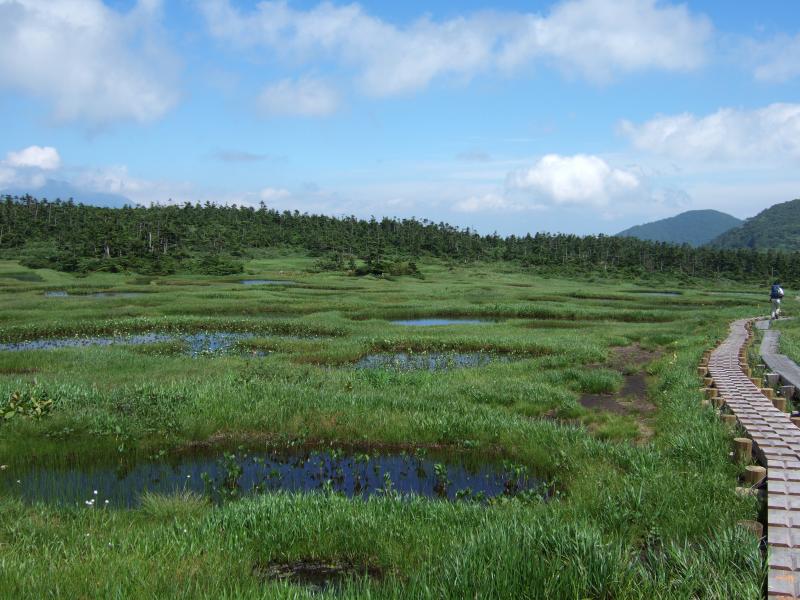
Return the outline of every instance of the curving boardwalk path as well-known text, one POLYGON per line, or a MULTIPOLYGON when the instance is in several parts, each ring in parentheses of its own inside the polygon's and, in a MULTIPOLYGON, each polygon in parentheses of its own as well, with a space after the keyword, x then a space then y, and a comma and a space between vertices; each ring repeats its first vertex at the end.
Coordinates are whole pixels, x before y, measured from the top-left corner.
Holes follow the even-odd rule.
POLYGON ((789 414, 778 410, 742 370, 739 363, 739 353, 749 338, 748 319, 732 322, 729 336, 710 354, 708 369, 722 401, 731 411, 753 440, 757 456, 767 469, 767 501, 768 505, 767 540, 769 551, 769 572, 767 593, 770 599, 800 598, 800 430, 790 420, 789 414))
POLYGON ((800 391, 800 367, 791 359, 785 355, 779 353, 778 346, 781 331, 769 329, 770 322, 765 320, 755 323, 759 329, 764 330, 764 335, 760 349, 760 353, 764 362, 770 370, 780 375, 780 380, 787 385, 791 385, 800 391))

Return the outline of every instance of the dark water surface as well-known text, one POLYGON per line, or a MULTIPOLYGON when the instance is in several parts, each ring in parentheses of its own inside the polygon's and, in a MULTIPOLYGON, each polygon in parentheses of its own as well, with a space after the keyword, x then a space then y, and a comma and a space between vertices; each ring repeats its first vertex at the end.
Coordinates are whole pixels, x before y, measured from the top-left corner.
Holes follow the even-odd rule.
POLYGON ((502 355, 478 352, 466 353, 443 353, 439 352, 421 353, 402 353, 378 353, 365 356, 358 361, 355 366, 360 369, 369 369, 388 368, 403 371, 423 370, 438 371, 462 368, 485 366, 493 362, 510 362, 512 357, 502 355))
POLYGON ((297 282, 285 280, 278 280, 256 279, 249 279, 247 280, 241 280, 240 283, 244 285, 293 285, 297 282))
POLYGON ((91 297, 96 298, 111 298, 116 297, 127 298, 141 296, 144 294, 141 292, 97 292, 88 295, 91 297))
MULTIPOLYGON (((82 294, 75 294, 71 297, 109 298, 114 297, 132 297, 141 296, 142 292, 94 292, 96 293, 82 294)), ((65 291, 47 291, 43 293, 45 297, 70 297, 69 293, 65 291)))
POLYGON ((467 462, 466 457, 443 455, 419 456, 407 453, 377 454, 346 453, 339 451, 298 451, 289 453, 222 454, 185 457, 164 461, 149 461, 127 466, 103 465, 53 468, 36 466, 19 469, 9 466, 0 472, 0 494, 20 497, 27 501, 96 507, 125 508, 138 506, 142 492, 146 491, 167 494, 185 490, 209 495, 215 500, 280 490, 299 492, 331 490, 348 496, 364 498, 389 491, 452 500, 460 498, 486 499, 541 488, 540 482, 527 474, 523 467, 499 463, 467 462))

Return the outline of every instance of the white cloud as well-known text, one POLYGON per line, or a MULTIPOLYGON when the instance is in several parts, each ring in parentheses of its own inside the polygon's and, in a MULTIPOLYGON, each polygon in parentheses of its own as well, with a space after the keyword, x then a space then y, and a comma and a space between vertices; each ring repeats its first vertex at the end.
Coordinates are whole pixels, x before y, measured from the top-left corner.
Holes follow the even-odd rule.
POLYGON ((33 145, 16 152, 12 151, 8 153, 4 162, 8 167, 23 168, 36 168, 44 170, 50 170, 59 169, 61 162, 60 157, 56 149, 52 147, 44 147, 33 145))
POLYGON ((263 189, 259 192, 259 196, 261 200, 268 204, 269 203, 275 201, 284 199, 290 197, 290 193, 288 190, 280 188, 272 188, 268 187, 263 189))
POLYGON ((673 158, 714 162, 743 161, 795 161, 800 159, 800 104, 789 104, 775 103, 760 109, 746 110, 723 108, 710 115, 699 117, 689 113, 670 116, 659 116, 640 125, 625 121, 620 124, 620 131, 630 138, 636 148, 673 158))
POLYGON ((370 95, 385 96, 422 89, 439 77, 469 78, 481 72, 496 70, 520 70, 541 59, 595 80, 605 80, 619 73, 648 69, 687 70, 702 65, 712 27, 706 18, 692 15, 684 5, 677 6, 654 0, 569 0, 558 3, 546 17, 536 13, 484 12, 437 22, 426 16, 402 28, 370 15, 357 3, 339 6, 326 1, 308 10, 293 9, 285 0, 261 1, 255 10, 246 14, 233 7, 229 0, 199 0, 211 33, 217 38, 241 47, 263 47, 293 61, 333 60, 354 70, 358 85, 370 95))
POLYGON ((9 151, 4 159, 0 161, 0 186, 7 187, 24 187, 33 190, 40 188, 46 183, 47 174, 59 169, 61 165, 61 160, 58 152, 54 147, 33 145, 17 151, 9 151))
POLYGON ((328 116, 337 110, 339 103, 338 93, 323 81, 310 78, 303 78, 298 80, 286 79, 266 87, 258 97, 258 106, 263 112, 273 115, 318 116, 328 116))
POLYGON ((95 127, 119 120, 150 121, 162 115, 176 103, 178 95, 173 84, 174 59, 159 41, 160 0, 140 0, 128 13, 120 13, 108 7, 101 0, 0 0, 0 89, 17 91, 45 100, 57 121, 85 121, 95 127))
POLYGON ((780 35, 771 40, 762 43, 752 42, 746 45, 746 50, 755 64, 754 75, 757 80, 773 83, 783 83, 800 76, 800 33, 793 37, 785 35, 780 35))
POLYGON ((543 157, 531 168, 513 172, 508 176, 507 187, 511 190, 526 192, 535 203, 562 205, 568 204, 604 207, 617 200, 631 196, 643 187, 635 173, 610 167, 601 157, 579 154, 572 156, 562 156, 555 154, 550 154, 543 157))
POLYGON ((685 5, 672 5, 654 0, 572 0, 558 4, 547 18, 527 14, 522 35, 513 36, 500 56, 501 65, 516 66, 538 57, 549 58, 563 68, 576 71, 590 80, 607 80, 616 73, 652 69, 683 71, 700 67, 706 60, 706 45, 712 33, 712 26, 708 18, 692 15, 685 5))

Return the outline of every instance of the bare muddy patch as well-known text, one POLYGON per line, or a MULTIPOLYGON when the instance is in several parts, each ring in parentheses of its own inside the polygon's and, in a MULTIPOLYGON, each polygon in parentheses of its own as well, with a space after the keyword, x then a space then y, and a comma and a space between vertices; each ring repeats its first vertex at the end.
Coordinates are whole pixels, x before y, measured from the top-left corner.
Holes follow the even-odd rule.
POLYGON ((382 570, 370 565, 339 561, 325 561, 309 559, 286 562, 274 561, 266 563, 256 563, 253 567, 252 572, 254 576, 268 582, 284 582, 306 587, 315 592, 337 591, 346 586, 347 583, 358 579, 368 578, 374 580, 381 580, 384 574, 382 570))
POLYGON ((632 416, 636 421, 641 439, 649 439, 653 433, 649 421, 656 409, 648 397, 648 383, 645 366, 660 356, 661 352, 646 349, 637 344, 614 348, 605 366, 617 371, 623 376, 623 384, 620 390, 614 393, 594 394, 583 394, 579 400, 580 405, 591 411, 600 411, 622 416, 632 416))
POLYGON ((579 400, 580 404, 585 408, 593 410, 602 410, 617 414, 626 415, 630 414, 639 415, 646 415, 652 413, 655 409, 654 405, 647 400, 647 381, 644 373, 640 372, 625 377, 623 386, 619 392, 611 394, 584 394, 579 400))

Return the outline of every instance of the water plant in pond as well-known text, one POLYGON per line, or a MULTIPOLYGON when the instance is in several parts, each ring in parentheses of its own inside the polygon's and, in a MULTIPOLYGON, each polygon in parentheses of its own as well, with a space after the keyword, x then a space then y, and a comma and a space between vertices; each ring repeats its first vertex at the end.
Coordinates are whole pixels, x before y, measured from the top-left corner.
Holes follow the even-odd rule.
POLYGON ((12 420, 25 418, 32 419, 38 419, 50 413, 54 405, 54 401, 45 389, 39 386, 35 385, 21 391, 17 390, 10 393, 5 397, 0 400, 0 424, 4 421, 8 422, 12 420))
POLYGON ((11 468, 6 477, 0 477, 0 494, 11 493, 30 500, 63 503, 80 503, 86 501, 86 490, 99 490, 100 498, 109 499, 113 507, 135 506, 145 493, 201 493, 218 502, 235 500, 243 496, 282 490, 293 491, 323 491, 364 498, 374 495, 420 495, 451 500, 476 497, 476 493, 483 492, 480 498, 489 499, 499 496, 513 496, 524 490, 536 488, 541 482, 527 475, 523 477, 503 464, 493 461, 483 462, 456 454, 442 455, 435 460, 418 458, 408 453, 382 454, 350 454, 340 450, 303 452, 251 453, 240 450, 235 453, 225 451, 219 456, 199 456, 136 463, 122 467, 96 466, 64 468, 24 467, 11 468), (467 497, 457 492, 468 487, 471 491, 467 497), (11 480, 20 480, 19 484, 10 485, 11 480), (510 480, 517 483, 516 487, 509 485, 510 480))

